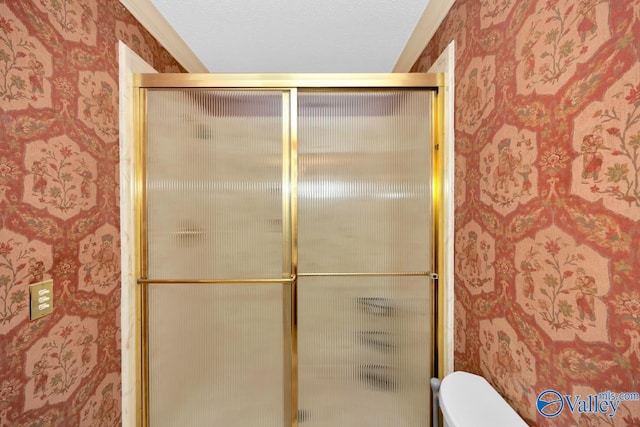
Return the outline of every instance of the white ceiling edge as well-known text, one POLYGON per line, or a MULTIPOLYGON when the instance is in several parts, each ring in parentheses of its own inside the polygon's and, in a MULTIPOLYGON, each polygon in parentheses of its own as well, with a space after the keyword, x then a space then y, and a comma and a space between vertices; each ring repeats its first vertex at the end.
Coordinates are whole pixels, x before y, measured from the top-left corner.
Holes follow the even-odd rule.
POLYGON ((443 22, 456 0, 431 0, 425 9, 401 54, 392 72, 409 72, 411 68, 424 50, 437 30, 443 22))
POLYGON ((182 38, 168 22, 165 18, 151 2, 150 0, 120 0, 120 2, 144 27, 174 58, 186 70, 191 73, 209 73, 208 69, 189 47, 182 38))
MULTIPOLYGON (((210 72, 207 68, 165 18, 152 3, 151 0, 119 0, 123 5, 176 60, 190 73, 205 73, 210 72)), ((456 0, 431 0, 425 9, 400 56, 392 72, 408 72, 433 36, 456 0)))

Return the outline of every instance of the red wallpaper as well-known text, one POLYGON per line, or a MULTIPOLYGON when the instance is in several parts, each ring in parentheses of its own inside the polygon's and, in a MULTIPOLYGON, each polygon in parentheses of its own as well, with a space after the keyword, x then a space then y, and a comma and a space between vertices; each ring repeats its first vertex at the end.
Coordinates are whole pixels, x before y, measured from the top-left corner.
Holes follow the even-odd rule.
POLYGON ((425 72, 450 41, 456 40, 455 103, 455 207, 455 368, 484 375, 533 426, 640 426, 640 402, 623 402, 614 417, 563 410, 557 417, 546 419, 535 410, 538 394, 549 388, 572 396, 606 392, 640 392, 640 0, 458 0, 412 70, 425 72))
POLYGON ((183 70, 135 20, 117 0, 18 0, 0 3, 0 426, 120 426, 120 275, 118 129, 118 40, 122 40, 159 71, 178 72, 183 70), (53 314, 36 321, 28 321, 28 284, 50 277, 54 279, 55 310, 53 314))

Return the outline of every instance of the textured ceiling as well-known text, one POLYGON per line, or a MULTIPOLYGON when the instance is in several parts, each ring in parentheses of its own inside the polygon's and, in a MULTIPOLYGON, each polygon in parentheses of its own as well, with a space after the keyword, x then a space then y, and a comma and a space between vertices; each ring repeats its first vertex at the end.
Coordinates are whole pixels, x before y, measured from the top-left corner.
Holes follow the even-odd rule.
POLYGON ((391 72, 425 8, 430 0, 329 0, 325 1, 307 0, 152 0, 152 2, 211 72, 250 73, 332 73, 391 72))

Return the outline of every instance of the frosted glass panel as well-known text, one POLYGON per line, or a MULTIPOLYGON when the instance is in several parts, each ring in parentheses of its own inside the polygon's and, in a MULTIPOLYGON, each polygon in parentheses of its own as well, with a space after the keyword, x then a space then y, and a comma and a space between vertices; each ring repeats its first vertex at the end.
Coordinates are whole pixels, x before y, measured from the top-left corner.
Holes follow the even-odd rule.
POLYGON ((287 202, 283 203, 283 177, 290 148, 282 139, 288 133, 283 92, 263 90, 148 90, 145 159, 146 186, 145 217, 148 275, 152 279, 222 279, 280 278, 293 269, 290 247, 298 248, 297 354, 291 354, 290 298, 288 284, 148 284, 148 378, 149 426, 224 426, 281 427, 291 424, 292 396, 298 398, 299 420, 303 426, 422 427, 429 424, 429 380, 432 371, 431 280, 426 276, 337 276, 330 273, 402 273, 430 271, 432 158, 431 92, 411 90, 298 91, 298 145, 297 184, 297 205, 298 243, 289 241, 287 202), (330 274, 318 277, 303 275, 316 272, 330 274))
POLYGON ((430 263, 431 167, 431 92, 425 91, 308 92, 301 92, 299 98, 299 272, 399 272, 428 271, 430 263))
POLYGON ((429 380, 431 372, 431 316, 430 280, 426 277, 300 277, 298 291, 299 333, 298 337, 299 365, 299 408, 305 419, 304 427, 349 426, 386 427, 423 427, 429 425, 429 380))
POLYGON ((168 285, 149 285, 149 403, 150 427, 225 426, 284 427, 284 394, 283 288, 282 284, 168 285))
POLYGON ((148 92, 147 194, 148 210, 149 277, 166 279, 229 278, 281 278, 283 273, 282 192, 282 166, 283 144, 282 93, 270 91, 236 91, 157 90, 148 92))

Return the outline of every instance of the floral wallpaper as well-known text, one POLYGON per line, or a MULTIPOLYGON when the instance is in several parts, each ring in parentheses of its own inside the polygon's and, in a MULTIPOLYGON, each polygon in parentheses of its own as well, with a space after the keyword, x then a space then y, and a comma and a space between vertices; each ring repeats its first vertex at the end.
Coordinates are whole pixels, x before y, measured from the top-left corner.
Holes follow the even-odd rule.
POLYGON ((537 412, 537 396, 548 388, 572 396, 607 392, 640 392, 640 0, 457 0, 411 71, 426 71, 452 39, 456 41, 455 92, 455 369, 477 373, 487 378, 531 426, 640 426, 640 401, 623 401, 614 416, 566 410, 548 419, 537 412))
POLYGON ((118 119, 118 39, 122 41, 158 70, 166 72, 184 71, 117 0, 2 0, 0 4, 0 426, 115 426, 121 424, 120 339, 120 279, 118 119), (28 284, 53 277, 55 310, 52 315, 29 322, 28 284))

